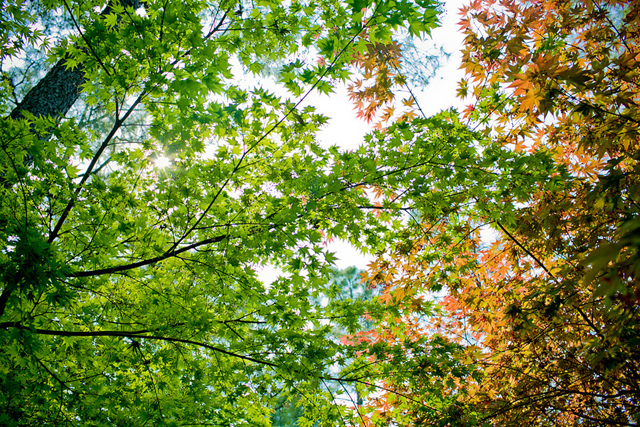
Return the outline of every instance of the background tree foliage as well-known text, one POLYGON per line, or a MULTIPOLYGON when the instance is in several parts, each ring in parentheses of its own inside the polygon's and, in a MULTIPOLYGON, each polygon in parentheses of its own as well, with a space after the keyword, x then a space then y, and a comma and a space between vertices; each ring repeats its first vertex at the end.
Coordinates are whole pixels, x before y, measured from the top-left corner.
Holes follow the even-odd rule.
POLYGON ((379 237, 396 225, 380 221, 372 212, 366 189, 408 169, 406 162, 378 163, 369 155, 321 149, 314 135, 328 119, 298 105, 311 90, 329 93, 333 84, 348 79, 354 58, 366 51, 369 42, 389 43, 394 32, 405 26, 416 37, 436 25, 434 2, 243 1, 123 2, 49 0, 8 4, 1 16, 2 66, 0 144, 0 178, 2 182, 0 272, 0 425, 270 425, 270 413, 286 400, 302 409, 298 425, 342 425, 355 414, 350 408, 335 404, 334 389, 360 380, 358 348, 339 343, 334 328, 355 332, 363 314, 382 312, 370 303, 342 301, 329 279, 333 257, 322 244, 326 238, 345 238, 366 250, 384 246, 379 237), (243 84, 241 76, 259 73, 266 64, 284 63, 278 77, 292 97, 275 95, 257 85, 243 84), (267 286, 256 273, 265 263, 279 266, 285 274, 267 286), (50 69, 29 68, 44 54, 50 69), (159 168, 156 159, 168 156, 172 166, 159 168))
POLYGON ((638 313, 640 261, 639 257, 639 112, 640 10, 637 1, 501 1, 476 0, 464 8, 461 27, 466 36, 462 62, 468 77, 460 83, 459 95, 471 97, 472 103, 463 113, 483 135, 475 145, 463 145, 488 177, 504 170, 504 177, 482 186, 475 176, 469 184, 462 180, 478 173, 467 164, 452 159, 450 173, 456 185, 420 194, 425 203, 393 253, 380 257, 367 277, 380 284, 385 300, 401 299, 409 309, 406 324, 421 312, 423 292, 445 292, 437 320, 417 324, 410 334, 382 325, 393 339, 415 336, 410 343, 431 339, 459 345, 451 357, 467 370, 434 371, 429 365, 412 370, 414 383, 401 371, 388 381, 390 390, 410 395, 402 400, 392 394, 374 409, 376 416, 392 414, 430 425, 635 425, 640 421, 639 388, 640 350, 638 313), (449 378, 437 391, 423 386, 438 379, 449 378), (434 406, 444 394, 455 403, 434 406), (431 202, 437 194, 445 203, 431 202))

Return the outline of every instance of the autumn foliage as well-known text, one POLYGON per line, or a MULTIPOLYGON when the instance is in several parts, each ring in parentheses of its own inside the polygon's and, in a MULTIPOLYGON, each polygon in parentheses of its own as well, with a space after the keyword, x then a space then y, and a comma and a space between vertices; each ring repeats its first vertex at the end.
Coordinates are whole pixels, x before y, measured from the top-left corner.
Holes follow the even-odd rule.
MULTIPOLYGON (((420 325, 424 330, 406 340, 435 339, 464 346, 447 354, 475 374, 456 375, 452 368, 438 376, 451 379, 450 387, 439 389, 450 401, 416 385, 413 389, 400 374, 389 378, 388 387, 412 398, 377 402, 379 417, 390 409, 423 425, 635 425, 640 419, 640 326, 638 319, 640 268, 640 135, 640 3, 633 1, 475 0, 461 10, 460 26, 465 35, 463 66, 467 73, 457 93, 471 102, 462 115, 488 140, 477 148, 486 159, 489 147, 499 146, 515 154, 550 156, 555 166, 548 179, 540 179, 530 192, 515 181, 497 193, 495 183, 485 189, 456 187, 449 193, 451 205, 438 216, 422 214, 397 241, 395 252, 373 263, 366 278, 383 288, 383 300, 400 305, 406 322, 426 312, 420 302, 428 292, 438 292, 441 311, 420 325), (442 405, 429 409, 435 399, 442 405)), ((511 176, 526 180, 537 166, 517 158, 507 160, 493 154, 496 167, 483 169, 488 175, 510 163, 511 176)), ((436 374, 426 368, 411 371, 417 382, 432 380, 436 374)), ((388 323, 380 328, 392 331, 388 323)))
MULTIPOLYGON (((383 124, 392 120, 396 113, 396 97, 394 89, 402 88, 406 83, 406 77, 401 73, 402 45, 394 39, 386 43, 378 42, 366 42, 367 49, 354 55, 353 65, 362 71, 360 78, 355 79, 348 87, 350 99, 353 103, 356 110, 356 116, 368 122, 378 119, 375 124, 377 128, 381 128, 383 124)), ((401 100, 402 106, 405 107, 398 118, 400 120, 406 120, 416 117, 413 98, 409 96, 401 100)), ((368 34, 364 33, 364 41, 368 34)))

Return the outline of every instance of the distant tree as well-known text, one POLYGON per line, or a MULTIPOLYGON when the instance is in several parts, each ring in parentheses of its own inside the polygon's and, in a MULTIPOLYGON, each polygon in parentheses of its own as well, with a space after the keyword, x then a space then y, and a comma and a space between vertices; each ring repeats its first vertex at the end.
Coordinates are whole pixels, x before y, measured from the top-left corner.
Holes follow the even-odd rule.
MULTIPOLYGON (((347 305, 357 309, 358 303, 371 302, 374 291, 367 284, 362 282, 361 270, 353 266, 342 270, 335 268, 331 268, 328 276, 329 284, 326 290, 327 294, 322 294, 312 302, 321 307, 333 301, 341 305, 347 305)), ((275 411, 271 418, 273 426, 282 427, 295 426, 303 415, 303 398, 299 395, 294 394, 286 397, 282 396, 275 407, 275 411)), ((357 325, 356 329, 365 331, 371 329, 372 323, 364 314, 359 320, 357 316, 352 316, 349 320, 357 325)), ((345 327, 339 329, 335 328, 332 334, 335 342, 344 337, 345 327)), ((344 388, 338 384, 333 384, 329 389, 335 394, 343 394, 344 388)), ((351 389, 354 393, 354 400, 352 404, 362 404, 357 392, 351 389)), ((325 322, 330 323, 333 319, 326 318, 325 322)))

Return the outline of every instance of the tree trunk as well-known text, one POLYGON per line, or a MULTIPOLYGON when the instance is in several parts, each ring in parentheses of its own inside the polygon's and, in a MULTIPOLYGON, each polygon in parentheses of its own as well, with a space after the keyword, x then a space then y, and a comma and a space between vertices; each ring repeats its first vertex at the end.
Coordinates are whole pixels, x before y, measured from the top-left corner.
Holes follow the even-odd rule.
MULTIPOLYGON (((25 96, 23 100, 13 110, 10 115, 13 120, 22 117, 24 111, 30 112, 37 117, 48 116, 54 117, 59 116, 64 116, 78 99, 80 91, 80 87, 85 81, 83 64, 79 64, 73 69, 67 68, 66 63, 67 57, 60 60, 25 96)), ((141 0, 120 0, 121 5, 125 7, 131 6, 136 10, 141 4, 141 0)), ((99 16, 105 16, 112 12, 111 1, 99 16)))
POLYGON ((80 64, 72 69, 68 69, 65 64, 67 58, 63 58, 28 92, 22 101, 15 107, 10 116, 13 120, 22 117, 24 111, 30 112, 37 117, 48 116, 64 116, 76 101, 79 95, 81 83, 84 83, 84 68, 80 64))

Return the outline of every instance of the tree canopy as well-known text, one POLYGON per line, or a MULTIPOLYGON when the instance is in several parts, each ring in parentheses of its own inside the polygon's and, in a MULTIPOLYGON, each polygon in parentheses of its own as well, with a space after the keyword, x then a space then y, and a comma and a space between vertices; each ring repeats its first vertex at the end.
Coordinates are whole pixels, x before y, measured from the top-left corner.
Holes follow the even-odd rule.
MULTIPOLYGON (((468 76, 459 84, 459 95, 472 101, 461 115, 492 145, 507 149, 506 154, 480 147, 490 173, 505 168, 511 172, 507 182, 491 183, 474 191, 471 184, 446 189, 457 197, 447 210, 434 215, 423 207, 405 241, 377 261, 368 276, 382 285, 388 299, 401 295, 417 314, 416 295, 442 291, 441 314, 427 324, 416 324, 416 340, 444 340, 451 346, 456 345, 453 360, 462 366, 436 371, 422 367, 410 372, 419 379, 409 383, 406 375, 399 372, 389 388, 410 395, 412 400, 389 396, 381 407, 388 413, 410 413, 415 420, 440 426, 452 412, 459 425, 635 425, 640 419, 639 397, 638 284, 639 261, 638 110, 639 11, 637 2, 503 1, 477 0, 462 8, 461 29, 465 35, 463 66, 468 76), (427 401, 440 401, 443 394, 454 402, 435 413, 424 406, 427 401), (434 390, 425 386, 446 378, 445 387, 434 390), (530 159, 546 158, 544 169, 530 159)), ((452 176, 469 176, 472 172, 457 161, 452 176)))
POLYGON ((391 228, 371 214, 366 189, 403 165, 381 165, 367 158, 319 146, 315 134, 328 119, 299 104, 312 89, 326 94, 352 74, 354 58, 366 50, 368 42, 386 43, 403 27, 412 37, 424 36, 436 23, 437 3, 428 0, 391 2, 208 1, 162 2, 51 1, 16 2, 2 11, 2 104, 0 174, 2 183, 0 272, 2 283, 0 302, 0 424, 10 425, 267 425, 279 401, 295 401, 304 411, 299 425, 340 425, 353 416, 351 409, 335 403, 334 388, 359 379, 353 368, 357 350, 336 340, 335 326, 354 333, 366 308, 364 302, 345 303, 332 289, 329 278, 334 257, 322 244, 327 238, 345 238, 364 248, 381 247, 378 236, 391 228), (244 78, 277 64, 277 78, 288 94, 275 94, 244 78), (274 283, 263 283, 257 272, 263 265, 275 265, 285 272, 274 283), (49 67, 32 66, 45 59, 49 67))
POLYGON ((464 78, 457 93, 472 103, 463 111, 447 110, 427 118, 421 110, 406 69, 409 45, 438 25, 439 4, 430 0, 369 1, 192 1, 23 1, 7 5, 1 13, 0 234, 0 424, 5 425, 300 425, 635 425, 640 419, 638 312, 639 233, 638 81, 640 6, 632 1, 474 0, 462 10, 464 78), (359 116, 377 126, 353 151, 320 145, 316 136, 329 119, 303 103, 312 91, 328 94, 345 83, 359 116), (338 237, 377 257, 366 270, 335 271, 326 243, 338 237), (276 266, 283 273, 269 284, 259 275, 264 266, 276 266), (281 91, 265 89, 272 78, 281 91))

